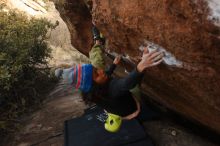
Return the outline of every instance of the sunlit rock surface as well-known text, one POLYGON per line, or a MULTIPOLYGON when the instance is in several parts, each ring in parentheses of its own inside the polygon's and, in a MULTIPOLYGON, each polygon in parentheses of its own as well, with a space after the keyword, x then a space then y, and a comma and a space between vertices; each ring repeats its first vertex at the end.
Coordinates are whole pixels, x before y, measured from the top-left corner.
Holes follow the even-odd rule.
MULTIPOLYGON (((87 5, 90 6, 93 21, 99 27, 101 31, 108 39, 108 49, 132 57, 140 56, 141 52, 139 48, 147 42, 150 42, 166 51, 171 58, 168 57, 168 64, 166 61, 159 66, 147 70, 143 85, 143 91, 147 93, 151 98, 171 109, 216 131, 220 132, 220 47, 219 10, 220 8, 218 0, 194 0, 190 1, 184 0, 98 0, 87 0, 87 5)), ((78 20, 89 20, 90 16, 85 15, 88 11, 83 4, 84 0, 66 0, 63 11, 67 20, 71 21, 76 14, 80 14, 78 20), (79 8, 83 8, 80 12, 79 8)), ((82 27, 84 33, 90 33, 91 24, 82 22, 78 25, 82 27)), ((88 53, 88 47, 78 47, 81 52, 88 53)), ((84 35, 85 42, 89 41, 89 34, 81 34, 84 35)), ((81 29, 77 31, 83 31, 81 29)))
MULTIPOLYGON (((15 10, 15 11, 24 13, 29 17, 41 18, 45 18, 50 21, 54 24, 59 23, 55 30, 48 32, 48 44, 52 49, 52 57, 49 61, 50 66, 54 66, 67 65, 71 65, 77 63, 84 62, 88 62, 88 61, 87 57, 80 53, 72 46, 71 41, 71 37, 70 32, 66 24, 61 17, 60 14, 55 7, 54 3, 52 2, 47 1, 43 0, 3 0, 6 5, 6 6, 4 10, 15 10)), ((73 32, 75 28, 72 28, 73 32)))

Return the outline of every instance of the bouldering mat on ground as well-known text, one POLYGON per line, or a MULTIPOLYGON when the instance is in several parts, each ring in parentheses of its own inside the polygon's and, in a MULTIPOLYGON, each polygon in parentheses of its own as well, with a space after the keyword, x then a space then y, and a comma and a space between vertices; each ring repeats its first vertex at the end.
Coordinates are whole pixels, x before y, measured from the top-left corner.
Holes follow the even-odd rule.
POLYGON ((65 146, 152 146, 151 140, 148 138, 144 130, 137 120, 123 121, 121 128, 118 132, 114 133, 107 132, 104 128, 104 119, 105 115, 104 111, 100 108, 96 107, 93 107, 87 110, 86 110, 84 115, 78 118, 72 119, 65 122, 65 146))

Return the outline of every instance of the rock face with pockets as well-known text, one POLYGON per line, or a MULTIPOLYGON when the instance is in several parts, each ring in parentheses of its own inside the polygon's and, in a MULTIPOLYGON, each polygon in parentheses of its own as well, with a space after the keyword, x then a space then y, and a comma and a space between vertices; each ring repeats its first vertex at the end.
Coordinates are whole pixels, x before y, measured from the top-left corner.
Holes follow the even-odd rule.
POLYGON ((78 26, 79 38, 83 40, 80 44, 76 42, 76 38, 72 38, 73 45, 82 52, 86 54, 89 50, 89 45, 91 45, 91 38, 90 33, 91 23, 92 19, 108 40, 108 48, 112 51, 125 54, 131 58, 134 58, 141 55, 140 46, 149 44, 154 47, 158 47, 166 52, 166 62, 156 67, 147 69, 143 84, 143 91, 156 101, 171 109, 220 133, 220 26, 219 20, 220 2, 217 0, 210 1, 202 0, 194 0, 190 1, 184 0, 93 0, 89 1, 77 0, 66 0, 65 6, 61 12, 69 27, 71 32, 71 25, 78 26), (90 10, 86 9, 86 5, 82 2, 87 2, 87 6, 89 6, 90 10), (79 20, 83 24, 76 23, 75 19, 79 20))

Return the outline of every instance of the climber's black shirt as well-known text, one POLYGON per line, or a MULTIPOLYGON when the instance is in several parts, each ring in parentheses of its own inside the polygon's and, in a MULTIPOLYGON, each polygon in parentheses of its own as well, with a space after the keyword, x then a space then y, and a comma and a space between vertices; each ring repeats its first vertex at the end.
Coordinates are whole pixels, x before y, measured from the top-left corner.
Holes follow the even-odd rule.
MULTIPOLYGON (((135 87, 141 80, 143 76, 143 74, 138 72, 137 69, 134 69, 130 74, 123 78, 110 78, 108 82, 104 85, 100 86, 97 88, 93 88, 93 90, 100 90, 100 94, 101 93, 95 102, 97 105, 105 109, 107 112, 115 114, 122 116, 126 116, 136 111, 137 110, 136 105, 136 103, 132 96, 131 92, 129 90, 135 87)), ((112 66, 110 66, 108 73, 112 73, 115 68, 114 65, 112 66)))

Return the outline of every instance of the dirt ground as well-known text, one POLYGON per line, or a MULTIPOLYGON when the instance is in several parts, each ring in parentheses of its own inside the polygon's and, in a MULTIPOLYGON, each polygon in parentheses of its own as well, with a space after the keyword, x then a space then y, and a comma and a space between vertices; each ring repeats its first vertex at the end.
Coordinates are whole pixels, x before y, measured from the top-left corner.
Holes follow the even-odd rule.
MULTIPOLYGON (((48 99, 41 108, 23 121, 23 127, 19 132, 15 134, 13 138, 3 145, 6 146, 64 146, 64 138, 63 131, 64 121, 82 115, 85 108, 87 107, 82 100, 78 92, 65 92, 61 89, 63 88, 62 83, 59 83, 57 87, 52 91, 48 99)), ((177 124, 168 119, 163 119, 143 123, 147 133, 151 136, 157 146, 218 146, 207 140, 196 135, 177 124)))
POLYGON ((59 83, 57 87, 53 90, 49 96, 49 98, 40 109, 24 120, 24 124, 22 129, 17 133, 15 135, 13 139, 8 142, 5 146, 29 146, 33 145, 46 146, 52 145, 50 146, 62 146, 64 142, 63 137, 63 129, 64 121, 81 115, 86 107, 87 106, 83 103, 79 93, 77 92, 72 93, 71 91, 67 92, 62 90, 63 86, 62 87, 62 83, 59 83))

